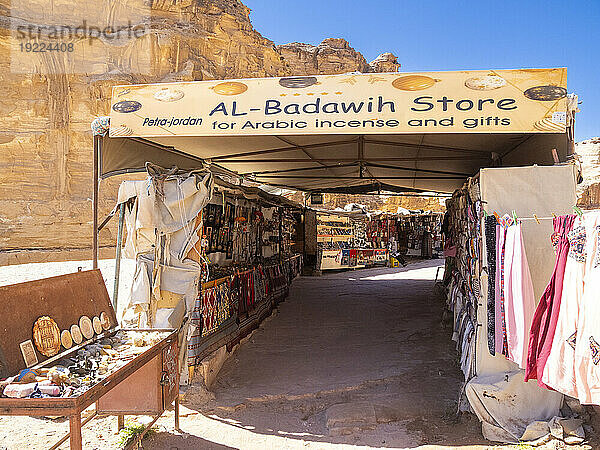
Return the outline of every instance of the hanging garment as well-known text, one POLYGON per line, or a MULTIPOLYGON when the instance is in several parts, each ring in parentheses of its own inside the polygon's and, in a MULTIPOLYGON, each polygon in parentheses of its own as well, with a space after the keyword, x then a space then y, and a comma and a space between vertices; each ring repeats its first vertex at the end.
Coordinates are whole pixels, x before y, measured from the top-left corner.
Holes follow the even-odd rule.
POLYGON ((505 257, 506 229, 502 226, 498 225, 496 230, 497 232, 497 249, 498 263, 497 270, 498 276, 496 277, 495 308, 496 313, 495 318, 495 351, 500 354, 507 355, 506 329, 504 305, 505 298, 504 295, 504 269, 505 257))
POLYGON ((537 306, 531 326, 525 380, 537 379, 539 386, 546 387, 542 380, 544 368, 551 349, 559 313, 563 286, 564 274, 569 246, 568 233, 572 230, 576 215, 556 217, 553 222, 555 234, 553 240, 556 244, 556 257, 555 266, 550 280, 537 306))
POLYGON ((579 315, 584 284, 585 265, 585 240, 586 232, 582 219, 577 217, 568 236, 569 244, 569 250, 565 268, 562 295, 556 328, 550 353, 543 371, 542 382, 548 386, 571 397, 577 397, 575 370, 575 350, 579 315))
POLYGON ((578 317, 577 332, 575 338, 575 372, 577 396, 582 404, 591 404, 600 405, 600 302, 597 297, 600 290, 600 250, 599 246, 600 232, 600 211, 595 211, 584 216, 586 239, 585 253, 587 257, 586 262, 583 293, 578 317))
POLYGON ((527 358, 529 338, 529 333, 535 309, 535 301, 533 287, 522 235, 522 227, 520 223, 507 227, 506 236, 504 274, 504 311, 506 331, 507 357, 521 368, 525 368, 527 358))
POLYGON ((488 346, 490 354, 494 356, 495 350, 495 291, 496 269, 496 233, 497 221, 494 216, 487 216, 485 219, 485 228, 488 276, 488 289, 487 304, 488 346))

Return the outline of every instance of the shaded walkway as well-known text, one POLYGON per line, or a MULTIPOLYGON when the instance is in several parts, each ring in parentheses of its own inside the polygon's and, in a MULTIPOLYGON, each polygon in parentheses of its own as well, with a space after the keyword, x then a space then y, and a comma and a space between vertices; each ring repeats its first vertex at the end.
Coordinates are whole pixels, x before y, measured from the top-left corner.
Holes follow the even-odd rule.
MULTIPOLYGON (((460 422, 456 417, 457 399, 464 379, 456 364, 457 355, 450 337, 451 331, 441 325, 443 306, 434 296, 434 280, 441 260, 419 262, 402 269, 371 269, 327 274, 321 277, 303 277, 295 280, 289 297, 269 319, 225 363, 212 389, 216 400, 209 405, 186 405, 218 423, 256 434, 297 439, 297 443, 326 445, 338 443, 384 447, 414 447, 424 444, 442 444, 454 446, 484 443, 477 420, 468 416, 460 422)), ((261 436, 262 445, 282 445, 261 436)), ((225 437, 218 443, 231 445, 232 441, 225 437)), ((255 448, 249 440, 244 448, 255 448)))
MULTIPOLYGON (((247 398, 256 398, 281 395, 294 396, 326 390, 347 388, 371 380, 384 379, 391 376, 441 378, 454 385, 461 378, 451 366, 455 355, 448 338, 448 332, 441 329, 441 308, 439 302, 433 299, 433 282, 440 260, 416 263, 405 269, 374 269, 327 274, 318 278, 302 277, 295 280, 289 298, 279 306, 278 314, 265 324, 254 334, 250 343, 242 346, 232 359, 226 362, 213 389, 219 402, 240 402, 247 398)), ((456 389, 452 394, 452 400, 456 399, 456 389)))

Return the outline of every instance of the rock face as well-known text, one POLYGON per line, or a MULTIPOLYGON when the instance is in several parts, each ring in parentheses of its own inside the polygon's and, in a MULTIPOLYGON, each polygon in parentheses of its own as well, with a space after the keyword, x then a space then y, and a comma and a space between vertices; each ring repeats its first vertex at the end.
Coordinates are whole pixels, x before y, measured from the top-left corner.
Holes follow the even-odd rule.
POLYGON ((579 184, 577 188, 578 204, 581 208, 594 209, 600 208, 600 137, 596 137, 576 144, 575 152, 580 156, 581 160, 583 178, 583 182, 579 184))
POLYGON ((277 50, 283 57, 293 73, 298 74, 302 73, 311 75, 328 74, 336 74, 350 72, 396 72, 400 67, 396 57, 390 53, 383 53, 370 63, 366 61, 362 54, 353 49, 347 41, 343 39, 328 38, 324 40, 317 46, 296 42, 278 46, 277 50))
MULTIPOLYGON (((142 6, 151 8, 149 31, 130 45, 124 46, 104 40, 93 55, 89 73, 68 74, 52 54, 30 55, 33 69, 30 73, 16 73, 11 66, 11 55, 10 20, 0 21, 0 210, 0 264, 31 261, 37 258, 18 259, 8 250, 45 249, 89 249, 91 242, 92 136, 89 125, 94 118, 108 113, 112 85, 118 84, 311 74, 382 70, 393 71, 399 67, 393 54, 384 54, 370 64, 343 39, 327 39, 317 46, 305 44, 290 44, 277 47, 252 27, 247 6, 236 0, 164 0, 149 2, 142 0, 115 0, 110 3, 111 11, 142 6), (135 69, 148 54, 148 68, 137 75, 135 69)), ((101 182, 100 220, 113 208, 120 179, 116 177, 101 182)), ((31 11, 44 11, 59 7, 76 10, 77 0, 65 0, 58 5, 51 0, 31 0, 23 4, 31 11)), ((100 246, 114 246, 116 225, 114 221, 101 232, 100 246)), ((107 6, 104 0, 85 4, 97 6, 97 11, 89 11, 89 16, 105 14, 107 6)), ((0 5, 0 15, 9 16, 11 11, 0 5)))
POLYGON ((397 60, 397 57, 390 52, 381 54, 369 64, 373 72, 379 72, 377 73, 386 72, 395 72, 399 70, 400 66, 397 60))
MULTIPOLYGON (((414 210, 420 210, 437 212, 441 212, 445 211, 445 198, 406 196, 372 195, 331 194, 327 193, 323 195, 323 204, 318 208, 331 209, 342 208, 351 203, 355 203, 366 206, 370 211, 382 211, 390 213, 397 213, 399 208, 414 210)), ((304 204, 304 198, 302 193, 295 193, 289 197, 300 204, 304 204)))

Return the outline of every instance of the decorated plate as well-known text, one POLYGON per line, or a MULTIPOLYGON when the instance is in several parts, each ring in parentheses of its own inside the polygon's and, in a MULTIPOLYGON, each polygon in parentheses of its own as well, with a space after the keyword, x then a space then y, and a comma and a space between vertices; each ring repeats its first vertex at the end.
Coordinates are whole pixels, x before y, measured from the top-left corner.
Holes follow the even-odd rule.
POLYGON ((124 113, 129 113, 137 111, 143 106, 139 101, 125 100, 117 103, 113 105, 112 109, 117 112, 124 113))
POLYGON ((71 334, 68 330, 63 330, 61 333, 60 338, 62 346, 66 349, 70 349, 73 345, 73 340, 71 334))
POLYGON ((502 77, 495 75, 488 75, 470 78, 465 81, 465 86, 473 90, 477 90, 484 91, 497 89, 502 87, 506 85, 506 81, 502 77))
POLYGON ((180 90, 168 88, 163 88, 155 93, 153 97, 157 100, 163 102, 171 102, 179 100, 184 97, 184 92, 180 90))
POLYGON ((61 344, 60 335, 60 329, 54 320, 47 316, 42 316, 35 321, 33 328, 33 337, 34 343, 39 352, 45 356, 50 357, 55 355, 59 352, 61 344))
POLYGON ((248 88, 246 84, 239 82, 229 81, 231 82, 226 82, 220 83, 215 86, 211 88, 215 93, 222 95, 237 95, 245 92, 248 88))
POLYGON ((527 89, 524 93, 525 96, 530 99, 540 101, 552 101, 557 100, 566 96, 568 91, 562 87, 550 85, 544 86, 538 86, 527 89))
POLYGON ((317 84, 317 78, 308 76, 309 77, 287 77, 279 79, 279 84, 284 87, 289 88, 305 88, 317 84))
POLYGON ((94 331, 93 327, 92 322, 89 317, 85 316, 82 316, 79 321, 79 327, 83 336, 87 339, 91 339, 94 335, 94 331))
POLYGON ((110 327, 110 320, 108 316, 105 312, 102 312, 100 315, 100 320, 102 327, 104 330, 108 330, 110 327))
POLYGON ((99 318, 100 317, 94 316, 92 320, 92 323, 94 331, 97 334, 101 334, 103 330, 101 322, 99 318))
POLYGON ((435 79, 427 76, 421 75, 407 75, 396 79, 392 82, 392 86, 398 89, 403 90, 411 91, 422 90, 426 89, 432 86, 440 80, 435 79))
POLYGON ((83 342, 83 336, 80 329, 78 325, 75 324, 70 327, 70 331, 72 339, 75 344, 79 344, 83 342))

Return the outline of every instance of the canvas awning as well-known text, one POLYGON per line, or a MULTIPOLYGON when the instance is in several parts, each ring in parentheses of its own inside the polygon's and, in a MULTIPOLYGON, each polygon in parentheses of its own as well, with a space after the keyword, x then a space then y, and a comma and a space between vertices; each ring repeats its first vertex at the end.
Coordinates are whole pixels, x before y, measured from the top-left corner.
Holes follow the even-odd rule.
POLYGON ((114 87, 112 96, 110 132, 102 141, 101 176, 143 170, 147 160, 164 167, 196 168, 205 163, 237 173, 252 181, 301 190, 363 192, 371 187, 375 190, 452 192, 482 167, 553 164, 552 148, 563 161, 569 152, 569 130, 571 126, 566 87, 566 68, 483 71, 440 72, 417 74, 385 73, 170 83, 114 87))

